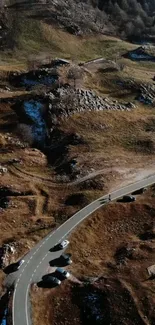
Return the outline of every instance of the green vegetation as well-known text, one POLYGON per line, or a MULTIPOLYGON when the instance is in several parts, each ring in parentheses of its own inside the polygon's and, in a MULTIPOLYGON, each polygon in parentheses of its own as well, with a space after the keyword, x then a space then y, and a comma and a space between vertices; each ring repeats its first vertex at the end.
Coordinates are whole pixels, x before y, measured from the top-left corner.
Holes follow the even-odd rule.
POLYGON ((127 49, 127 43, 116 40, 96 39, 96 38, 92 40, 91 39, 85 40, 82 45, 80 56, 83 52, 83 58, 92 59, 100 56, 110 60, 111 59, 115 59, 119 52, 120 55, 125 53, 127 49))

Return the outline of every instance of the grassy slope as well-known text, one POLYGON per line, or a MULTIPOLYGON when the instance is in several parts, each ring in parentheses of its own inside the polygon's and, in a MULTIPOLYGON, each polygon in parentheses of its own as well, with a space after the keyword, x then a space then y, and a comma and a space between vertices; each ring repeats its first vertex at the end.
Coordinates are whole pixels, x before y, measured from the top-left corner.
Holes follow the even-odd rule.
POLYGON ((110 39, 104 36, 78 37, 70 34, 60 29, 54 27, 45 23, 39 19, 37 19, 26 17, 26 14, 17 12, 18 13, 10 12, 10 18, 11 34, 12 42, 14 45, 14 51, 2 52, 0 54, 1 60, 5 62, 8 61, 14 64, 21 63, 25 63, 29 57, 35 56, 44 56, 49 55, 52 57, 59 56, 67 58, 73 58, 74 60, 83 61, 95 58, 101 56, 106 57, 110 59, 115 56, 118 50, 120 54, 125 52, 127 49, 131 49, 136 47, 124 42, 120 41, 112 37, 110 39))
POLYGON ((101 151, 104 147, 104 154, 109 152, 111 147, 115 148, 134 149, 134 140, 136 137, 137 141, 142 138, 155 140, 154 132, 146 132, 147 126, 148 125, 154 122, 154 113, 152 109, 147 109, 140 107, 140 108, 131 112, 110 112, 104 111, 96 113, 90 112, 83 114, 76 114, 67 121, 64 121, 63 125, 63 129, 67 131, 71 130, 76 132, 78 131, 85 139, 89 144, 92 150, 93 148, 97 151, 101 151))
MULTIPOLYGON (((11 36, 14 46, 14 50, 2 52, 0 54, 0 71, 21 70, 26 69, 28 61, 32 61, 37 60, 41 61, 47 57, 61 57, 74 60, 75 61, 87 61, 99 57, 103 57, 114 60, 128 51, 137 47, 137 46, 118 39, 113 37, 109 37, 102 35, 79 37, 68 33, 51 25, 47 24, 40 19, 29 18, 25 13, 17 12, 18 13, 11 12, 10 15, 11 36)), ((126 65, 126 76, 133 76, 140 80, 144 79, 144 71, 150 71, 152 78, 154 65, 151 63, 135 63, 125 59, 119 59, 119 61, 126 65)), ((100 75, 101 83, 105 76, 100 75)), ((103 88, 103 85, 97 85, 97 88, 103 88)), ((94 85, 97 82, 93 80, 94 85)), ((91 86, 92 84, 92 80, 90 80, 91 86)), ((145 72, 145 79, 147 74, 145 72)))

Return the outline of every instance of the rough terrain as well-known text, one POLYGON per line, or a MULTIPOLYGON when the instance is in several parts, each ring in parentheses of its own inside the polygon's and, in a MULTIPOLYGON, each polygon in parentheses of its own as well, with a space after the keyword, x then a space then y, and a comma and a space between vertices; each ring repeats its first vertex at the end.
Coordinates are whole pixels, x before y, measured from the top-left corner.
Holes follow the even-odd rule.
MULTIPOLYGON (((137 45, 116 38, 103 35, 79 35, 77 26, 70 26, 74 32, 69 34, 63 20, 63 29, 49 22, 47 18, 47 9, 42 20, 40 4, 36 8, 38 17, 28 8, 20 4, 7 10, 12 17, 13 34, 10 35, 10 24, 5 31, 5 15, 2 25, 2 47, 8 49, 0 52, 0 217, 0 255, 1 269, 0 273, 1 295, 4 291, 3 281, 5 276, 3 271, 6 266, 22 257, 35 243, 85 205, 96 198, 118 187, 155 173, 154 161, 155 155, 155 123, 154 110, 155 98, 154 75, 154 62, 131 60, 129 53, 148 55, 147 49, 142 53, 137 45), (64 64, 59 57, 67 60, 64 64), (14 41, 6 45, 6 41, 14 41)), ((72 236, 70 250, 73 256, 73 264, 69 268, 73 274, 70 281, 63 283, 61 287, 51 290, 38 289, 34 284, 32 292, 34 324, 86 324, 91 321, 100 323, 132 325, 137 324, 154 325, 154 280, 147 280, 146 267, 151 266, 154 256, 154 189, 137 199, 136 204, 112 204, 99 211, 82 224, 72 236), (85 287, 82 280, 90 280, 91 276, 99 279, 85 287), (95 303, 97 304, 97 314, 92 315, 90 311, 95 303), (143 240, 149 231, 151 235, 147 240, 143 240), (120 304, 123 308, 119 309, 120 304)), ((59 20, 63 19, 61 14, 59 20)))
POLYGON ((54 289, 43 289, 32 287, 32 296, 34 315, 34 324, 38 323, 38 316, 42 325, 46 320, 46 324, 89 324, 91 321, 94 324, 128 324, 136 325, 141 324, 149 324, 153 325, 155 320, 154 305, 155 294, 154 287, 154 276, 150 277, 146 269, 153 264, 155 254, 154 249, 154 217, 155 213, 154 198, 154 186, 143 195, 137 195, 137 203, 113 203, 101 209, 92 215, 77 228, 70 237, 70 247, 66 250, 72 254, 73 264, 67 267, 71 272, 70 280, 65 280, 63 284, 58 288, 54 289))

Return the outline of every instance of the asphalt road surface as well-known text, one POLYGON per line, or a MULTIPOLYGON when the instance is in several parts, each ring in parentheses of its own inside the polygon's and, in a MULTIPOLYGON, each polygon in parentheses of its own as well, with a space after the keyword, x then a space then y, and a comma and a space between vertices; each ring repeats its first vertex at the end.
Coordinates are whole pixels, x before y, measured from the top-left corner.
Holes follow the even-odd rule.
MULTIPOLYGON (((62 254, 62 250, 54 252, 50 252, 49 250, 68 236, 71 231, 82 221, 93 212, 109 202, 109 197, 110 196, 106 195, 94 201, 90 204, 75 214, 68 220, 63 224, 56 230, 48 235, 33 248, 24 258, 25 262, 16 274, 15 290, 14 291, 13 298, 12 311, 13 325, 32 325, 31 314, 29 296, 29 290, 32 283, 40 281, 43 275, 47 273, 49 265, 49 261, 54 259, 58 257, 62 254)), ((141 188, 155 183, 155 174, 142 180, 132 184, 110 193, 111 195, 111 200, 114 200, 141 188)))

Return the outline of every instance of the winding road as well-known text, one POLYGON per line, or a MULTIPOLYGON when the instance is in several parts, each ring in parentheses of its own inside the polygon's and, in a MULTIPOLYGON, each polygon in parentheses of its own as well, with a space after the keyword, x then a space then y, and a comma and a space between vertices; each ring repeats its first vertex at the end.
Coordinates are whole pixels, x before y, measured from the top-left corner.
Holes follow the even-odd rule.
MULTIPOLYGON (((29 295, 29 289, 32 283, 40 281, 43 275, 47 272, 47 268, 49 265, 49 261, 58 257, 59 257, 62 251, 50 252, 49 250, 69 235, 70 232, 81 222, 93 212, 109 202, 108 195, 106 195, 94 201, 75 214, 57 229, 53 232, 49 234, 32 249, 24 258, 25 262, 16 274, 15 287, 13 295, 12 311, 13 325, 32 325, 30 304, 29 295)), ((155 183, 155 174, 142 180, 122 188, 110 193, 111 195, 111 200, 114 200, 141 188, 148 186, 155 183)))

